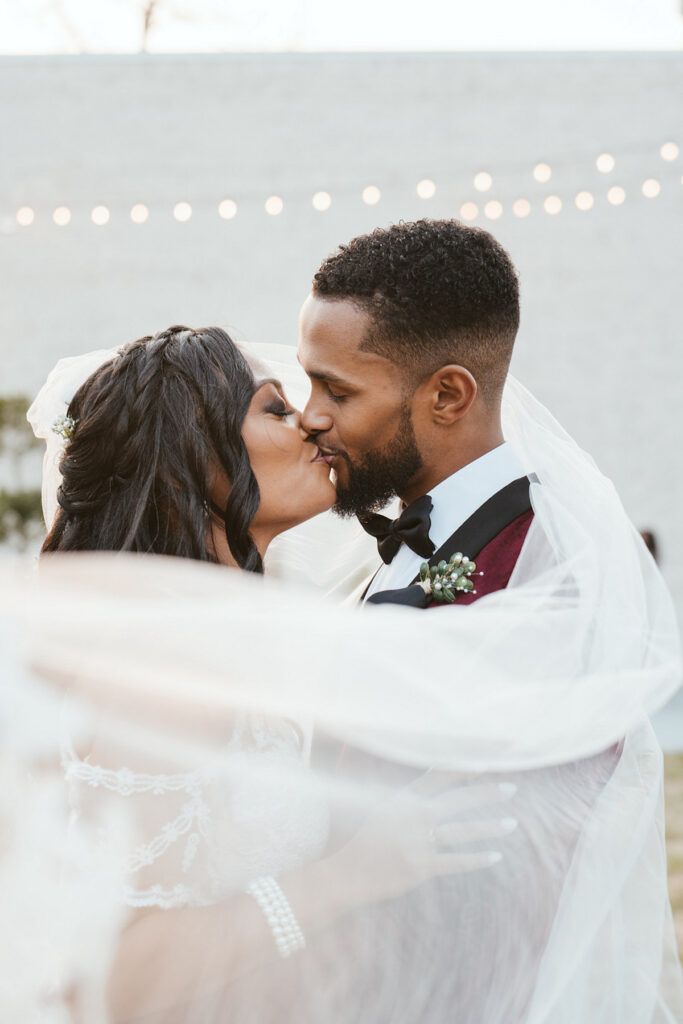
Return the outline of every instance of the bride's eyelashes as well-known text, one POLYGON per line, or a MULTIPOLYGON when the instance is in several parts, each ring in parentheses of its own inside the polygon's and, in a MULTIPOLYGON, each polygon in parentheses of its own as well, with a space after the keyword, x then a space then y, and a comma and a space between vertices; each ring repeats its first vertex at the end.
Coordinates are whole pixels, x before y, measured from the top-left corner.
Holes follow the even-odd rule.
POLYGON ((286 403, 282 402, 266 405, 264 412, 274 415, 280 418, 286 418, 294 414, 294 410, 287 407, 286 403))
POLYGON ((262 408, 263 413, 273 415, 279 418, 284 419, 294 414, 295 410, 290 407, 284 394, 271 382, 267 382, 268 391, 265 403, 262 408))

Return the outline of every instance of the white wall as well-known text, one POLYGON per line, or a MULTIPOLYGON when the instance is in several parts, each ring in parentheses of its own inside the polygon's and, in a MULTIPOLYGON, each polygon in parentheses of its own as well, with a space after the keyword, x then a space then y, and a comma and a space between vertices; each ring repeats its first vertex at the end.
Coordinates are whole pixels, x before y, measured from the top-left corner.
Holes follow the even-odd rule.
POLYGON ((399 218, 457 215, 463 201, 481 199, 471 185, 474 172, 488 169, 495 179, 489 197, 504 203, 503 218, 486 224, 508 247, 521 272, 524 318, 513 367, 614 479, 634 520, 660 535, 664 569, 683 612, 683 559, 682 264, 683 160, 662 162, 658 147, 672 137, 682 146, 683 55, 676 54, 554 54, 544 55, 280 55, 0 59, 0 286, 2 293, 0 392, 34 390, 59 355, 116 344, 176 322, 228 325, 244 338, 295 343, 297 311, 319 260, 343 239, 399 218), (589 189, 597 196, 594 210, 581 214, 572 203, 578 189, 589 189), (602 151, 614 153, 618 166, 610 176, 598 174, 594 158, 602 151), (334 201, 327 213, 314 212, 309 199, 318 188, 329 191, 334 201), (89 212, 99 202, 109 206, 112 221, 101 229, 90 223, 89 212), (522 221, 511 216, 510 205, 520 195, 532 200, 532 214, 522 221), (425 176, 437 182, 435 199, 419 201, 414 185, 425 176), (195 209, 191 221, 177 224, 169 211, 182 198, 195 209), (127 213, 136 201, 151 207, 148 224, 134 226, 127 213), (554 168, 548 185, 535 184, 530 170, 541 159, 554 168), (50 212, 62 203, 73 211, 70 227, 55 228, 50 212), (286 201, 280 217, 266 216, 262 202, 274 192, 286 201), (542 212, 543 198, 552 193, 562 197, 564 209, 556 218, 542 212), (215 207, 226 196, 239 204, 235 220, 222 221, 215 207), (30 228, 16 226, 14 211, 26 203, 37 211, 30 228), (359 193, 369 183, 381 187, 382 201, 365 207, 359 193), (639 186, 650 176, 663 185, 658 199, 644 199, 639 186), (615 208, 604 197, 612 183, 626 188, 627 201, 615 208))

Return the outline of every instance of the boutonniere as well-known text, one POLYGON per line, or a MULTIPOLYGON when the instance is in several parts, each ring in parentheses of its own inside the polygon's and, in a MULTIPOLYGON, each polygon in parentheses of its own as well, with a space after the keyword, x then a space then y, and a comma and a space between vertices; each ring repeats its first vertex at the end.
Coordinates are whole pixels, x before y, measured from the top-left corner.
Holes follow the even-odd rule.
POLYGON ((476 593, 471 576, 475 575, 484 576, 483 572, 476 573, 476 563, 460 552, 453 554, 448 562, 441 560, 437 566, 431 567, 425 561, 420 568, 420 585, 428 596, 437 602, 453 603, 458 593, 467 592, 476 593))

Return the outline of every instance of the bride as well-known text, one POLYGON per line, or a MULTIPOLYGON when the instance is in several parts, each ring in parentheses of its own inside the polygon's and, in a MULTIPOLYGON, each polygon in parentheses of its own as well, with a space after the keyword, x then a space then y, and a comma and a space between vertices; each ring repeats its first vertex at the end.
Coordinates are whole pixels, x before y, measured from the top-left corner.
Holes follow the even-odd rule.
POLYGON ((69 442, 60 466, 59 507, 42 552, 101 550, 157 553, 217 562, 253 572, 263 572, 263 558, 274 536, 330 508, 336 496, 327 461, 315 444, 306 444, 299 413, 290 407, 281 383, 234 345, 226 333, 216 327, 196 332, 183 327, 174 327, 126 346, 87 378, 70 401, 66 419, 69 442))
MULTIPOLYGON (((67 754, 66 776, 81 807, 117 795, 123 803, 134 803, 135 843, 129 857, 124 899, 134 909, 123 932, 109 986, 113 1018, 126 1020, 159 1012, 164 1020, 193 1006, 191 1020, 211 1019, 217 1008, 196 1004, 197 988, 221 989, 220 1015, 237 997, 225 987, 269 960, 276 950, 285 959, 305 946, 305 937, 358 908, 401 896, 430 878, 487 868, 501 859, 499 851, 470 848, 484 840, 499 842, 517 823, 495 807, 514 793, 513 784, 457 785, 455 775, 424 776, 376 808, 373 822, 366 821, 331 854, 329 806, 322 790, 303 779, 311 737, 297 720, 243 714, 224 724, 228 779, 216 764, 186 773, 113 769, 121 749, 112 742, 67 754), (205 828, 204 818, 228 813, 220 779, 231 789, 232 827, 243 831, 237 850, 234 834, 205 828), (490 808, 491 820, 454 822, 473 806, 490 808), (449 839, 447 848, 434 845, 439 832, 449 839), (242 877, 243 894, 235 894, 235 876, 242 877), (287 794, 286 778, 296 796, 287 794)), ((217 327, 194 331, 180 325, 128 345, 109 357, 77 389, 56 429, 66 443, 59 462, 58 506, 42 553, 98 551, 141 552, 184 557, 262 573, 267 549, 276 536, 329 509, 336 499, 327 458, 308 437, 279 380, 217 327)))
MULTIPOLYGON (((23 655, 39 682, 69 694, 63 716, 72 747, 64 757, 76 815, 65 875, 88 900, 91 930, 59 972, 57 988, 75 1019, 97 1020, 92 1007, 105 977, 114 1018, 194 1022, 301 1020, 492 1024, 647 1024, 676 1021, 682 988, 672 952, 661 822, 661 757, 644 714, 664 701, 678 680, 675 629, 670 604, 608 481, 525 389, 509 379, 504 404, 505 435, 542 482, 531 487, 535 519, 507 590, 443 615, 390 606, 359 612, 322 597, 347 570, 357 538, 331 533, 326 520, 284 553, 297 585, 261 578, 261 570, 284 531, 327 509, 335 499, 328 466, 304 435, 283 390, 220 332, 174 330, 58 372, 32 414, 48 443, 45 504, 50 529, 37 586, 11 578, 2 610, 22 638, 23 655), (311 595, 298 585, 302 577, 320 585, 311 595), (122 893, 131 910, 117 920, 122 893), (140 551, 186 558, 140 558, 140 551)), ((45 816, 45 837, 29 846, 32 863, 59 841, 59 820, 45 816)), ((36 717, 23 719, 28 764, 45 762, 34 752, 36 717)), ((74 917, 73 901, 50 920, 59 936, 74 917)))

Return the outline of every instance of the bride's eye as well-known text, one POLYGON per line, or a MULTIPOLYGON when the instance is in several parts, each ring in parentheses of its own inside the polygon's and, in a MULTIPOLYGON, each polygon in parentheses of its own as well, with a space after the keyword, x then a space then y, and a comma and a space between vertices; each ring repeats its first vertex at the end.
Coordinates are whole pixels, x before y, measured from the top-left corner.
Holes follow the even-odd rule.
POLYGON ((289 408, 284 402, 281 401, 270 404, 265 408, 265 412, 276 416, 280 418, 286 418, 294 414, 294 410, 289 408))

